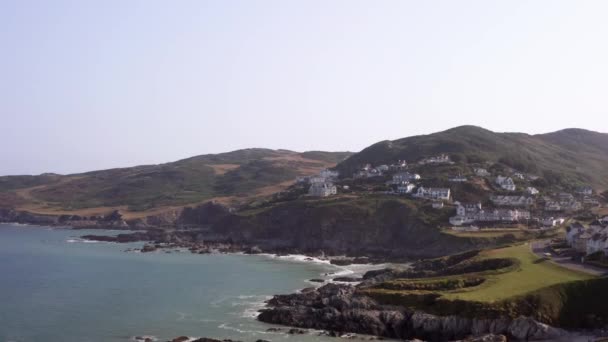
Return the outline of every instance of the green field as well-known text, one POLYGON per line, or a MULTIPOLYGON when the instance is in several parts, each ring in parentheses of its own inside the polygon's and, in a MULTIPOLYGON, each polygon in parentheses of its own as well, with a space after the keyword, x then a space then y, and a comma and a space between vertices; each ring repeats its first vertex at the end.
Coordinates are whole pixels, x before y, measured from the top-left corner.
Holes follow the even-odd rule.
POLYGON ((593 276, 563 268, 547 260, 540 258, 531 252, 528 243, 516 246, 482 252, 480 257, 485 258, 511 258, 519 260, 519 267, 515 270, 504 273, 490 275, 486 278, 486 282, 479 286, 471 289, 458 292, 444 293, 445 299, 458 299, 491 302, 525 294, 538 289, 560 283, 572 281, 589 279, 593 276))
POLYGON ((596 303, 597 299, 606 297, 602 293, 600 297, 595 289, 604 286, 608 279, 600 278, 563 268, 547 259, 538 257, 531 252, 529 244, 525 243, 507 247, 481 251, 477 253, 468 253, 416 263, 411 270, 394 272, 394 279, 359 290, 384 304, 403 306, 438 315, 459 315, 472 317, 531 316, 546 323, 574 327, 592 327, 608 322, 608 309, 605 305, 596 303), (594 314, 592 321, 588 320, 587 314, 594 314))

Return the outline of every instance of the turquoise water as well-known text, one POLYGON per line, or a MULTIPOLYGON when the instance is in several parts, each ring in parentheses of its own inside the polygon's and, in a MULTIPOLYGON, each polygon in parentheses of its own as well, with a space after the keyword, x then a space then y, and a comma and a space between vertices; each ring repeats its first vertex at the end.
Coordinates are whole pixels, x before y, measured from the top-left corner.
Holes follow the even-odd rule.
POLYGON ((167 254, 163 252, 149 253, 123 252, 130 247, 140 247, 140 244, 87 243, 76 237, 92 232, 11 225, 0 225, 0 342, 9 341, 85 342, 90 341, 130 341, 134 336, 149 335, 163 341, 180 335, 238 339, 244 341, 263 339, 274 341, 318 341, 330 339, 313 336, 292 336, 265 332, 269 326, 254 319, 255 312, 271 294, 288 293, 311 285, 307 280, 328 272, 341 271, 334 266, 320 263, 297 262, 263 256, 225 255, 194 255, 187 252, 167 254))

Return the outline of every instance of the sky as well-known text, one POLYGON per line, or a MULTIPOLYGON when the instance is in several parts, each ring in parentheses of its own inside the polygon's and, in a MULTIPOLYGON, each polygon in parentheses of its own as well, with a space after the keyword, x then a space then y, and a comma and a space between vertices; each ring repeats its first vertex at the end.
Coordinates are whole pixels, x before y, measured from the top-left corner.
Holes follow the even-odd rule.
POLYGON ((54 172, 62 174, 117 167, 168 162, 196 155, 256 147, 297 150, 358 151, 378 141, 435 132, 468 123, 497 131, 514 131, 535 134, 576 127, 608 133, 608 0, 473 1, 297 0, 136 1, 132 0, 2 0, 0 4, 0 175, 54 172))

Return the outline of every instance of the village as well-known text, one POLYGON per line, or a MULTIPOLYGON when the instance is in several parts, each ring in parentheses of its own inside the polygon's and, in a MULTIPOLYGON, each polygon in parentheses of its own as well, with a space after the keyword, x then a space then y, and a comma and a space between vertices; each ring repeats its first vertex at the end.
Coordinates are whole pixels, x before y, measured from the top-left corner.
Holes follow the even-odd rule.
POLYGON ((374 166, 370 164, 363 165, 351 175, 340 175, 338 171, 324 170, 314 176, 297 178, 297 182, 308 187, 308 196, 320 198, 339 196, 377 194, 402 197, 418 202, 428 211, 451 212, 441 228, 453 234, 482 234, 487 232, 542 231, 559 232, 562 238, 552 241, 559 253, 568 253, 574 257, 580 258, 601 253, 601 260, 608 260, 608 216, 594 219, 593 212, 598 212, 605 200, 591 187, 584 184, 547 184, 538 176, 505 167, 498 168, 493 165, 454 163, 447 154, 440 154, 409 163, 401 159, 393 163, 374 166))

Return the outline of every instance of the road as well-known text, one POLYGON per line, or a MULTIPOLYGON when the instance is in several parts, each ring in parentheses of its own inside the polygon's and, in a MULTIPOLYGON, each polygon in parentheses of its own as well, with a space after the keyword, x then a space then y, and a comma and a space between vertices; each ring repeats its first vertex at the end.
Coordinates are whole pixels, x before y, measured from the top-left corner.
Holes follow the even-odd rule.
MULTIPOLYGON (((569 257, 560 257, 551 252, 551 261, 565 268, 590 274, 596 276, 608 276, 608 270, 598 267, 574 261, 569 257)), ((549 247, 550 240, 544 240, 542 241, 536 241, 531 243, 531 249, 533 253, 540 257, 545 257, 544 253, 550 253, 549 247)))

